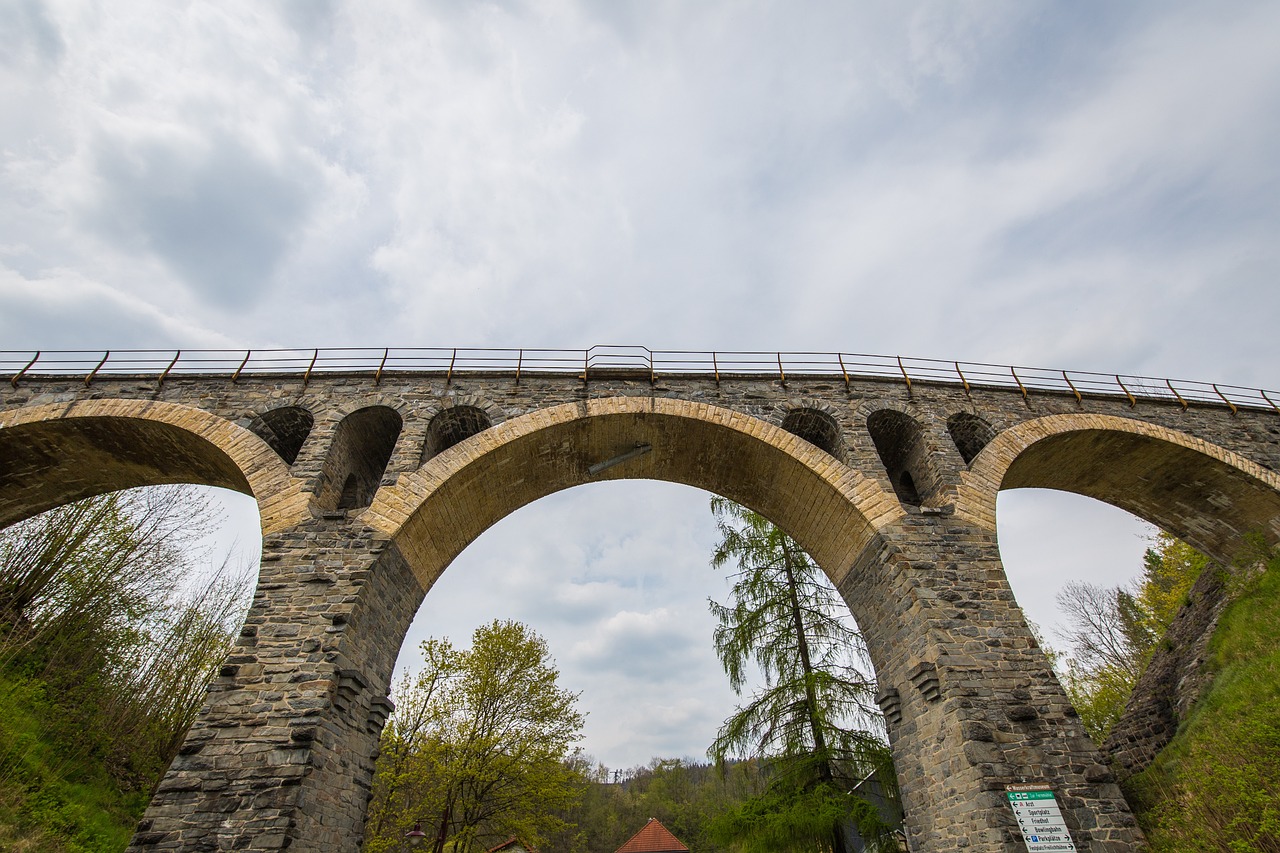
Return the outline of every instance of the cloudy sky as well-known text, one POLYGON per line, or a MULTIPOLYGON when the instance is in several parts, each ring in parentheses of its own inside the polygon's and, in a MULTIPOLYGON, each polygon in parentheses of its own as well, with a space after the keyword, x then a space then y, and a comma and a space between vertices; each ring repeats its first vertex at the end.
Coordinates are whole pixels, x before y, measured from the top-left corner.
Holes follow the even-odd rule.
MULTIPOLYGON (((1179 377, 1275 388, 1280 297, 1280 4, 1257 2, 732 2, 384 2, 373 5, 321 0, 196 3, 7 0, 0 11, 0 349, 324 346, 584 346, 607 342, 675 349, 842 350, 1179 377)), ((526 619, 549 638, 565 676, 591 714, 586 747, 613 767, 702 751, 732 702, 711 658, 704 599, 723 590, 705 563, 714 538, 703 494, 663 484, 606 484, 555 496, 510 516, 468 550, 431 595, 414 632, 460 634, 494 616, 526 619), (512 590, 511 601, 472 606, 489 579, 512 590)), ((1052 592, 1064 576, 1130 574, 1144 545, 1134 521, 1060 496, 1010 495, 1001 502, 1001 538, 1017 592, 1039 622, 1052 625, 1052 592)), ((228 534, 252 542, 252 509, 233 502, 228 534)))

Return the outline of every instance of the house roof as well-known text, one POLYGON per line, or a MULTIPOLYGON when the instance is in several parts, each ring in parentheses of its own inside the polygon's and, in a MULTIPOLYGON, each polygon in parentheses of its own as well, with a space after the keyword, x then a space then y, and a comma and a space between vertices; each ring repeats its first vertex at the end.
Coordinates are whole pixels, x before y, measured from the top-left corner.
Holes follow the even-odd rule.
POLYGON ((642 828, 618 849, 617 853, 688 853, 689 848, 677 838, 659 821, 655 818, 650 818, 646 825, 642 828))
POLYGON ((489 849, 487 853, 497 853, 504 850, 527 850, 533 853, 538 853, 535 849, 523 844, 517 837, 513 836, 505 841, 489 849))

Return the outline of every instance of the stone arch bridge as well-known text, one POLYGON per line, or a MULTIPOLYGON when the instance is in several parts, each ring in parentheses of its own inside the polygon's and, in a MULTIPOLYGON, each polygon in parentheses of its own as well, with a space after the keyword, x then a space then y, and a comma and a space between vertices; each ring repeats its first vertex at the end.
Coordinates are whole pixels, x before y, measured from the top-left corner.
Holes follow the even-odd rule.
POLYGON ((1250 532, 1280 540, 1280 413, 1265 392, 1199 384, 861 356, 655 353, 635 348, 600 348, 584 352, 415 350, 363 352, 130 354, 0 354, 0 527, 67 502, 124 487, 183 482, 227 487, 257 498, 264 536, 259 585, 237 645, 209 691, 207 704, 156 794, 132 842, 131 851, 357 851, 394 660, 415 611, 437 577, 470 542, 503 516, 544 495, 594 480, 647 477, 687 484, 726 496, 767 516, 800 542, 832 578, 866 635, 901 783, 912 851, 1022 851, 1023 842, 1003 794, 1008 783, 1050 784, 1080 851, 1138 850, 1142 838, 1104 759, 1087 738, 1011 594, 997 548, 995 509, 999 489, 1038 486, 1077 492, 1117 505, 1175 534, 1221 561, 1231 561, 1250 532))

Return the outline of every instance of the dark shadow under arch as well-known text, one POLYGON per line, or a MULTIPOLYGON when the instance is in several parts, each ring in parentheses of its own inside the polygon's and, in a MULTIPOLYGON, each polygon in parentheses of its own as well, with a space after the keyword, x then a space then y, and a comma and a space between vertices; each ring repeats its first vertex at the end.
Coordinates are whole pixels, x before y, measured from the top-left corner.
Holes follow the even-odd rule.
POLYGON ((402 417, 395 410, 385 406, 369 406, 348 414, 338 425, 326 459, 315 500, 321 510, 346 510, 366 507, 372 502, 402 429, 402 417))
POLYGON ((291 406, 267 411, 256 417, 249 423, 249 429, 265 441, 289 466, 295 462, 302 447, 314 426, 314 417, 309 411, 301 407, 291 406))
POLYGON ((985 420, 968 412, 960 412, 950 416, 947 420, 948 431, 956 447, 967 465, 971 463, 981 451, 996 435, 994 428, 985 420))
POLYGON ((843 459, 843 451, 840 426, 830 414, 815 408, 797 408, 789 411, 783 419, 781 425, 783 429, 807 441, 838 459, 843 459))
POLYGON ((216 486, 254 495, 245 474, 223 450, 190 431, 161 421, 124 417, 76 417, 23 423, 0 430, 0 528, 49 509, 103 493, 141 486, 182 483, 216 486))
POLYGON ((491 427, 492 421, 488 414, 478 407, 467 405, 448 407, 433 417, 428 427, 422 458, 424 462, 462 441, 491 427))
POLYGON ((1246 536, 1258 533, 1273 545, 1280 540, 1280 491, 1244 468, 1196 448, 1194 440, 1172 431, 1158 433, 1094 428, 1065 430, 1033 442, 1018 453, 1001 477, 999 489, 1046 488, 1077 493, 1114 505, 1182 539, 1221 563, 1230 564, 1243 550, 1246 536))
POLYGON ((924 494, 930 489, 933 479, 929 471, 922 427, 912 416, 890 409, 882 409, 867 416, 867 429, 884 466, 890 482, 900 501, 906 505, 917 506, 922 504, 924 494))

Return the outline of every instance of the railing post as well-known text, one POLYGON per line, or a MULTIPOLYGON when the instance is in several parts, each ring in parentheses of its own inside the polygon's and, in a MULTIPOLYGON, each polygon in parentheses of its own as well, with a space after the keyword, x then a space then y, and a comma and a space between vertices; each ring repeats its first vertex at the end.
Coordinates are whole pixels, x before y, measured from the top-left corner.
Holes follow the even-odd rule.
POLYGON ((10 379, 11 386, 15 389, 18 387, 18 383, 21 378, 36 362, 40 356, 40 351, 37 351, 32 359, 16 374, 10 379))
POLYGON ((313 356, 303 378, 303 387, 305 388, 309 383, 309 379, 318 357, 318 347, 313 352, 313 356))
POLYGON ((110 355, 110 351, 107 351, 101 360, 97 365, 84 379, 84 385, 87 389, 90 385, 92 380, 107 361, 110 355))
POLYGON ((1226 397, 1221 391, 1215 383, 1212 386, 1214 390, 1218 395, 1228 406, 1234 415, 1238 414, 1238 410, 1235 404, 1226 397))
POLYGON ((178 350, 168 365, 158 378, 157 383, 158 387, 162 386, 165 380, 181 356, 181 350, 178 350))
POLYGON ((1029 405, 1029 395, 1027 390, 1018 376, 1014 367, 1010 365, 1010 371, 1013 378, 1014 378, 1018 388, 1024 397, 1024 401, 1029 405))
POLYGON ((1118 374, 1115 375, 1115 379, 1129 401, 1131 408, 1136 407, 1136 399, 1125 385, 1118 374))
POLYGON ((1082 397, 1080 393, 1076 388, 1070 379, 1065 369, 1062 373, 1063 378, 1074 395, 1078 405, 1082 405, 1082 397))
POLYGON ((244 369, 250 359, 251 354, 251 350, 247 350, 243 360, 232 376, 231 379, 232 384, 236 383, 241 373, 244 369))

